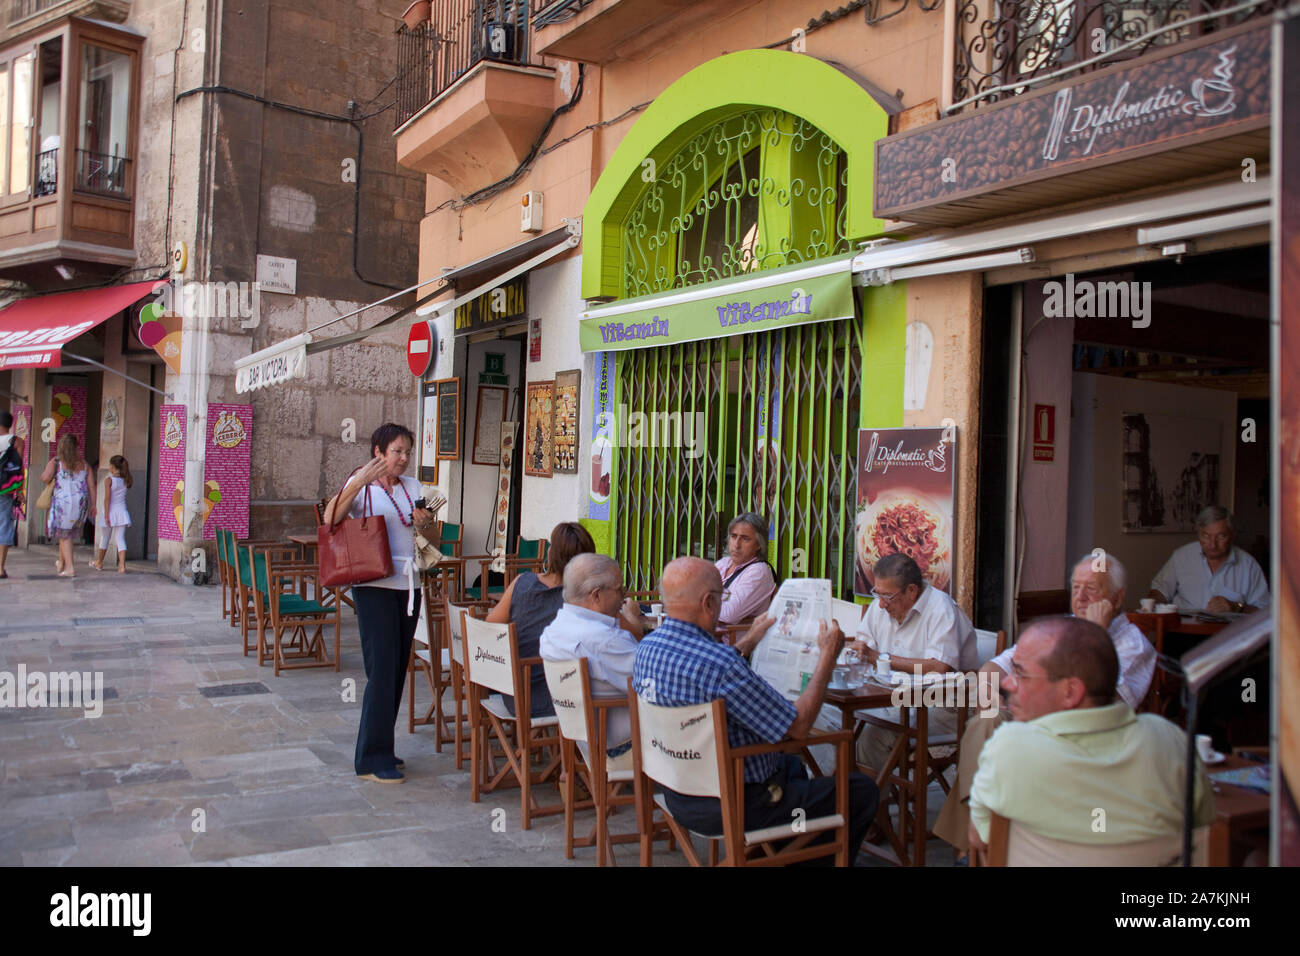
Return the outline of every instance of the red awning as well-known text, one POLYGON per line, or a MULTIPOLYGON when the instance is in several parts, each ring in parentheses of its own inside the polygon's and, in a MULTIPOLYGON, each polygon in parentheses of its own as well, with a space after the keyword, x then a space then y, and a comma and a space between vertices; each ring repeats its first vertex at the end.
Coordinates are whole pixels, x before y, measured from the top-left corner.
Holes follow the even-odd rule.
POLYGON ((150 294, 162 283, 160 279, 103 288, 52 294, 20 300, 0 311, 0 369, 27 367, 57 367, 61 365, 61 347, 75 338, 150 294))

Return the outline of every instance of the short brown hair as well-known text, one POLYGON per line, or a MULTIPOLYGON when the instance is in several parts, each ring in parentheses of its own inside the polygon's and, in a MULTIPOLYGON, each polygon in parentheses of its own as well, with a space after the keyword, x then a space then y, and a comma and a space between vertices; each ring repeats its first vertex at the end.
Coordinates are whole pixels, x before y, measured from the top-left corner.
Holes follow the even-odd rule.
POLYGON ((1039 618, 1030 626, 1047 628, 1055 638, 1052 648, 1041 658, 1046 675, 1054 681, 1074 676, 1083 682, 1088 697, 1099 705, 1111 704, 1115 699, 1117 682, 1119 678, 1119 663, 1112 639, 1107 631, 1094 622, 1074 616, 1039 618))
POLYGON ((554 528, 550 537, 550 544, 546 560, 546 570, 553 574, 562 575, 565 567, 574 556, 583 553, 594 553, 596 549, 594 542, 589 532, 576 522, 562 522, 554 528))

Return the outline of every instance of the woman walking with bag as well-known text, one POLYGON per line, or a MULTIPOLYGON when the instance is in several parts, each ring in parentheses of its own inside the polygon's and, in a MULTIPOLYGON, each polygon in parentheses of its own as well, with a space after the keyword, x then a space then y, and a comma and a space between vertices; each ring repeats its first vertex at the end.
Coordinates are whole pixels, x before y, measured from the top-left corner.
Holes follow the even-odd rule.
POLYGON ((55 563, 59 576, 75 577, 73 548, 76 538, 80 536, 84 522, 96 516, 89 470, 79 451, 76 437, 66 433, 58 441, 56 457, 47 463, 41 474, 41 482, 54 482, 47 520, 47 535, 58 543, 59 556, 55 563))
POLYGON ((403 783, 402 762, 394 754, 394 726, 399 713, 409 656, 421 602, 410 589, 415 579, 414 534, 432 525, 436 511, 444 502, 435 500, 433 509, 419 508, 421 490, 417 480, 403 475, 409 464, 414 437, 410 430, 397 423, 382 424, 371 436, 372 460, 353 473, 341 492, 326 505, 323 522, 330 527, 347 517, 379 516, 383 517, 394 574, 351 587, 358 620, 367 684, 364 692, 354 763, 358 777, 384 783, 403 783))

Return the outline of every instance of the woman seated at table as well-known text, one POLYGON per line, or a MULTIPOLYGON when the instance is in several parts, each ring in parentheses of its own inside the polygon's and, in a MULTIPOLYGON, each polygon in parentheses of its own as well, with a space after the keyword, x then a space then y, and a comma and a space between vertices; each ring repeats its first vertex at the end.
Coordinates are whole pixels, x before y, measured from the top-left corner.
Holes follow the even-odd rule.
MULTIPOLYGON (((493 623, 514 623, 520 660, 538 657, 541 634, 563 606, 563 571, 569 561, 578 554, 595 552, 594 542, 587 530, 575 522, 564 522, 556 526, 552 532, 544 570, 541 574, 526 572, 515 578, 507 588, 498 604, 487 614, 486 621, 493 623)), ((535 665, 530 672, 531 700, 530 713, 532 717, 552 716, 554 711, 543 668, 535 665)), ((511 714, 515 713, 513 696, 503 695, 505 705, 511 714)))
POLYGON ((767 546, 767 522, 760 516, 752 512, 742 514, 733 519, 728 527, 728 556, 715 563, 722 578, 724 590, 718 624, 733 624, 754 616, 766 609, 775 590, 775 572, 765 557, 767 546))

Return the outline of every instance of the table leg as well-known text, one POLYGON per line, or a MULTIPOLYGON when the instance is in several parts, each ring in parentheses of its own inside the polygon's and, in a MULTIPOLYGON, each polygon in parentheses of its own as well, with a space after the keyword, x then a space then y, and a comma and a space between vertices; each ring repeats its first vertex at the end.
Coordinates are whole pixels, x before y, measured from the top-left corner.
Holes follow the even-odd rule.
POLYGON ((926 858, 926 840, 928 829, 927 804, 928 778, 928 715, 926 707, 919 707, 916 714, 916 755, 914 785, 914 812, 915 842, 913 866, 924 866, 926 858))

